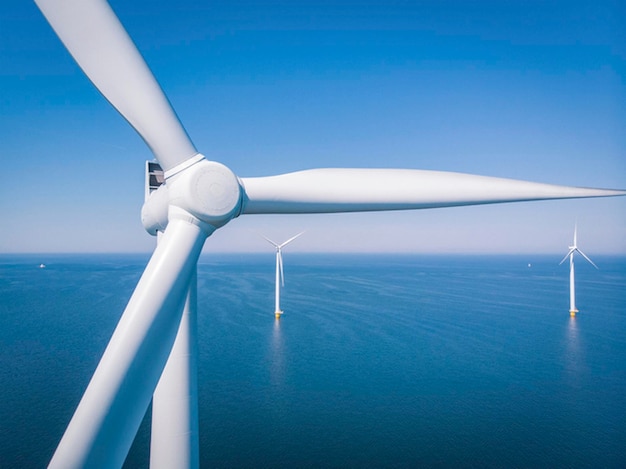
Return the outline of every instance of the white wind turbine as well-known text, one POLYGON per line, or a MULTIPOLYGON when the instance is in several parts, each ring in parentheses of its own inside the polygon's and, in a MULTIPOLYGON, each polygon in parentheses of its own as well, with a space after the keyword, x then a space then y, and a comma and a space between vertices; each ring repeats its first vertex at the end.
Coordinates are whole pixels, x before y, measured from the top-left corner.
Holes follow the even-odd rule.
POLYGON ((196 264, 206 238, 237 216, 252 214, 322 213, 414 209, 535 200, 625 195, 626 191, 579 188, 454 173, 402 169, 317 169, 268 177, 240 178, 224 165, 206 159, 196 149, 150 70, 115 14, 105 0, 35 0, 41 11, 83 71, 105 97, 142 137, 163 169, 165 183, 152 193, 142 209, 142 222, 150 234, 163 233, 152 256, 136 287, 89 384, 50 462, 50 467, 121 467, 153 395, 151 467, 197 467, 199 463, 196 374, 197 342, 195 324, 196 264))
POLYGON ((577 246, 577 226, 575 225, 573 245, 569 247, 569 251, 561 261, 559 264, 560 266, 569 256, 570 270, 570 274, 569 278, 570 282, 570 314, 572 317, 575 316, 578 311, 575 304, 575 284, 574 261, 574 253, 577 252, 597 269, 598 268, 589 257, 582 252, 577 246))
POLYGON ((293 241, 305 232, 301 232, 281 244, 278 244, 270 239, 262 235, 262 237, 276 248, 276 262, 275 285, 275 318, 279 320, 283 312, 280 308, 280 289, 282 285, 284 288, 284 274, 282 254, 282 248, 293 241))

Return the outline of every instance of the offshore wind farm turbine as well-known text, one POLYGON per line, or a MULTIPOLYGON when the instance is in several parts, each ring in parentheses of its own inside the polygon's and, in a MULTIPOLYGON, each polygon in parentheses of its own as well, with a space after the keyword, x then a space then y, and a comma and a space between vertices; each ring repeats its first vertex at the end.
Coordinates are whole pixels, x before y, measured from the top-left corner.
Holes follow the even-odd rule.
POLYGON ((281 244, 279 244, 261 234, 262 237, 276 248, 276 262, 275 285, 275 318, 279 320, 283 312, 280 308, 280 292, 281 286, 284 286, 284 274, 282 254, 282 248, 293 241, 305 232, 301 232, 281 244))
POLYGON ((575 284, 574 261, 574 253, 578 252, 581 256, 594 266, 597 270, 598 268, 589 257, 582 252, 577 246, 577 226, 575 225, 573 245, 569 246, 569 251, 561 261, 559 264, 560 266, 569 256, 570 272, 569 278, 570 282, 570 316, 574 317, 578 311, 575 304, 575 284))
POLYGON ((121 467, 154 394, 151 451, 151 467, 195 467, 199 465, 196 365, 197 359, 197 340, 195 332, 196 265, 204 243, 212 233, 240 215, 265 214, 329 213, 416 209, 537 200, 626 195, 626 191, 561 186, 466 174, 405 169, 316 169, 266 177, 239 178, 225 165, 205 158, 195 147, 149 68, 114 12, 105 0, 35 0, 41 11, 75 60, 95 86, 146 142, 163 171, 164 183, 152 192, 142 209, 142 222, 149 233, 160 238, 85 392, 50 462, 51 468, 96 467, 121 467))

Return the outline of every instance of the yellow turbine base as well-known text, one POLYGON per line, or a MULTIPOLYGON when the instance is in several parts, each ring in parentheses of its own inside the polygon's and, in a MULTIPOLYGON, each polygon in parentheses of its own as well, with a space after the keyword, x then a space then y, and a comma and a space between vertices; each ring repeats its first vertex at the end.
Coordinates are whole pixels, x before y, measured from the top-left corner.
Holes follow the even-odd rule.
POLYGON ((570 315, 571 317, 575 317, 577 312, 579 311, 577 310, 570 310, 570 315))
POLYGON ((280 319, 283 313, 283 311, 276 311, 275 314, 275 319, 280 319))

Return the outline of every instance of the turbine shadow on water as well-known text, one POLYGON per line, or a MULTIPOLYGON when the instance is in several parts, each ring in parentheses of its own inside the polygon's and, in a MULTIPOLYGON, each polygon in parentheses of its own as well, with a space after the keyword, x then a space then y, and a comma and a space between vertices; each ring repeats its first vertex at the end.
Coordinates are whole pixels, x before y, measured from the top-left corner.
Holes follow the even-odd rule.
POLYGON ((580 334, 578 320, 575 316, 570 316, 568 322, 566 335, 565 366, 566 372, 568 376, 572 381, 572 385, 577 385, 581 382, 580 375, 584 371, 585 367, 584 357, 580 341, 580 334))
MULTIPOLYGON (((279 318, 275 318, 273 324, 273 328, 272 332, 269 362, 270 372, 271 386, 278 389, 285 385, 285 365, 286 359, 284 355, 285 353, 281 331, 281 322, 279 318)), ((279 399, 282 397, 278 394, 275 398, 279 399)))

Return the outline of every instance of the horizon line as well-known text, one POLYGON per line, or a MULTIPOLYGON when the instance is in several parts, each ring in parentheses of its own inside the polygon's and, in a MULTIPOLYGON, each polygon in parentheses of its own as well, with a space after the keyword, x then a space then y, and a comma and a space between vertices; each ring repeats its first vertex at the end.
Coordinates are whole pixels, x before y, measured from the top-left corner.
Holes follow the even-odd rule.
MULTIPOLYGON (((316 255, 384 255, 449 256, 533 256, 562 256, 563 252, 560 251, 548 252, 541 251, 537 252, 516 252, 504 251, 498 252, 476 251, 437 251, 433 252, 427 251, 318 251, 290 250, 289 255, 297 254, 316 255)), ((39 251, 28 251, 24 252, 0 252, 0 256, 44 256, 49 255, 53 256, 58 255, 143 255, 150 256, 154 253, 151 251, 39 251)), ((204 252, 200 253, 200 258, 215 255, 255 255, 274 254, 274 251, 266 250, 256 250, 252 251, 226 251, 204 252)), ((593 256, 605 256, 626 257, 626 252, 596 252, 593 256)))

